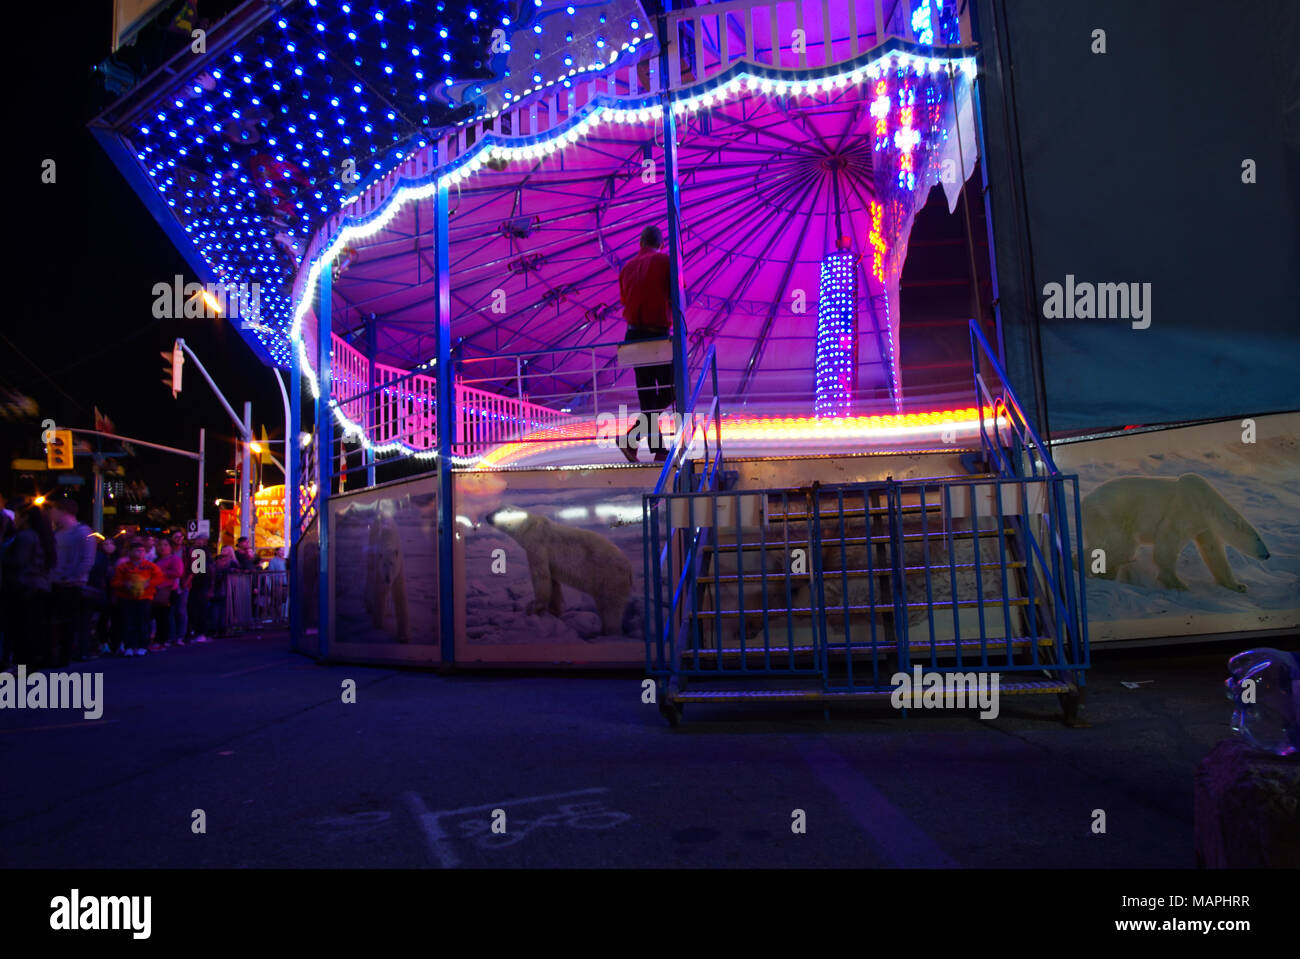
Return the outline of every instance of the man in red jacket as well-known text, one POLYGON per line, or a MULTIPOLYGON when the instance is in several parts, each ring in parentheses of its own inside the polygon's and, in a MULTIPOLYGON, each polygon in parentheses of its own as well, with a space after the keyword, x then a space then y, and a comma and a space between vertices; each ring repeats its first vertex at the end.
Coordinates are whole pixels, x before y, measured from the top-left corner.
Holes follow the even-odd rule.
MULTIPOLYGON (((663 244, 662 234, 656 226, 650 225, 643 230, 640 240, 640 252, 622 267, 619 278, 620 292, 627 329, 625 342, 672 336, 669 257, 659 249, 663 244)), ((672 363, 634 367, 642 417, 627 434, 622 449, 630 462, 637 462, 638 433, 647 427, 649 446, 657 462, 663 462, 669 453, 656 424, 659 414, 673 405, 675 397, 672 363)))

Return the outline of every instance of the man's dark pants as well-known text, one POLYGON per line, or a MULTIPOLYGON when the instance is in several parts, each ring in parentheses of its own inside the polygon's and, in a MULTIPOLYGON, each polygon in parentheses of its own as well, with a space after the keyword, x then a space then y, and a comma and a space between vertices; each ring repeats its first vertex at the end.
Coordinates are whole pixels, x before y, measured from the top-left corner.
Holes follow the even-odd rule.
MULTIPOLYGON (((667 449, 658 427, 657 418, 659 414, 673 406, 675 399, 673 364, 638 366, 634 368, 640 406, 646 425, 650 452, 657 454, 667 449)), ((671 331, 640 327, 628 327, 625 342, 649 339, 657 339, 669 336, 671 331)))
POLYGON ((89 654, 89 614, 82 587, 77 585, 56 585, 53 590, 53 631, 54 637, 53 666, 64 667, 72 660, 86 659, 89 654))

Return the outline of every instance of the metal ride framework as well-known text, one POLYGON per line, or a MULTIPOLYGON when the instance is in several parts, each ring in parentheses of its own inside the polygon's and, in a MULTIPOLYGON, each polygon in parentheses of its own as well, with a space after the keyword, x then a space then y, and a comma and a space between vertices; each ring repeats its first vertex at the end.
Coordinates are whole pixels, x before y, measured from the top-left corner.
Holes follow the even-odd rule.
MULTIPOLYGON (((660 59, 689 41, 695 53, 689 85, 639 97, 621 92, 656 81, 656 63, 636 63, 453 132, 365 190, 312 240, 296 283, 295 331, 301 327, 306 355, 314 355, 317 325, 307 313, 321 261, 332 263, 336 397, 354 431, 368 415, 347 401, 408 373, 429 375, 436 331, 429 321, 436 283, 431 264, 439 240, 432 191, 442 176, 453 184, 448 237, 456 364, 474 363, 473 384, 521 402, 526 381, 564 413, 591 406, 582 393, 614 368, 612 349, 592 364, 575 349, 610 342, 621 333, 616 278, 621 253, 631 252, 639 225, 662 217, 661 175, 677 200, 680 240, 671 244, 689 288, 691 360, 715 342, 729 407, 767 403, 787 415, 809 397, 814 355, 812 329, 820 258, 846 233, 865 259, 858 354, 859 410, 898 412, 897 307, 867 254, 881 245, 879 224, 869 215, 879 175, 893 175, 879 150, 881 63, 914 77, 959 65, 953 101, 973 76, 972 48, 918 47, 890 36, 888 26, 860 36, 850 3, 847 38, 821 41, 831 34, 831 0, 794 4, 794 25, 808 24, 808 45, 798 52, 767 50, 773 67, 741 58, 762 54, 754 35, 768 12, 777 31, 776 5, 726 3, 669 13, 677 39, 661 44, 660 59), (664 101, 680 127, 666 152, 664 101)), ((978 152, 972 137, 946 148, 961 160, 958 175, 944 179, 945 191, 956 192, 978 152)), ((901 270, 911 210, 903 209, 893 225, 900 240, 885 252, 901 270)), ((681 82, 683 58, 674 56, 657 71, 681 82)), ((434 407, 430 378, 414 389, 426 411, 434 407)), ((899 5, 875 20, 905 21, 899 5)), ((918 177, 916 193, 923 197, 930 184, 918 177)), ((410 435, 428 436, 423 422, 410 435)))
MULTIPOLYGON (((929 621, 929 666, 964 671, 978 649, 976 671, 1053 672, 1051 680, 1010 684, 1005 692, 1058 692, 1073 719, 1087 665, 1086 623, 1074 585, 1066 491, 1055 465, 1029 476, 1017 472, 1024 448, 1051 462, 1008 389, 978 400, 980 436, 995 474, 960 484, 969 506, 954 509, 952 484, 871 484, 814 491, 800 516, 783 493, 782 519, 806 524, 815 593, 796 611, 786 576, 786 609, 773 608, 762 580, 762 666, 754 664, 744 597, 727 615, 739 621, 739 648, 725 646, 715 594, 714 629, 705 643, 697 601, 706 539, 712 536, 713 586, 721 585, 718 502, 730 501, 740 538, 742 501, 778 491, 723 491, 721 405, 748 395, 795 261, 791 259, 768 301, 716 295, 720 271, 740 261, 738 290, 750 290, 778 236, 794 237, 795 254, 816 223, 814 249, 826 249, 848 192, 859 209, 878 191, 872 160, 851 124, 871 111, 853 89, 894 72, 970 77, 971 51, 923 49, 894 38, 847 62, 810 70, 778 70, 736 63, 709 80, 645 97, 615 97, 595 90, 551 129, 523 136, 458 134, 437 144, 435 167, 359 199, 350 218, 313 244, 317 255, 299 273, 292 434, 300 434, 300 383, 306 377, 316 398, 315 429, 291 488, 300 536, 313 523, 320 548, 317 622, 331 623, 329 495, 359 469, 373 486, 378 468, 403 459, 425 459, 437 468, 440 506, 439 569, 452 571, 452 467, 479 463, 483 452, 504 443, 591 441, 574 410, 597 411, 600 373, 613 370, 610 298, 564 316, 561 307, 610 274, 629 231, 638 228, 658 182, 635 176, 638 161, 660 146, 673 279, 674 361, 683 429, 646 505, 647 665, 660 681, 662 707, 674 722, 684 701, 727 698, 725 691, 683 691, 673 685, 689 676, 722 674, 816 676, 822 697, 874 698, 883 694, 881 668, 914 662, 907 619, 919 609, 929 621), (777 214, 771 233, 749 222, 743 240, 769 240, 767 249, 720 248, 745 218, 739 207, 684 227, 680 193, 697 189, 706 204, 725 196, 738 177, 777 214), (527 290, 532 310, 555 308, 555 321, 540 327, 492 318, 503 272, 527 290), (681 272, 692 265, 683 236, 693 236, 703 292, 691 304, 714 314, 685 339, 681 272), (788 624, 786 667, 774 666, 768 628, 773 614, 812 616, 811 642, 797 645, 788 624), (814 98, 812 107, 793 111, 813 151, 762 141, 776 112, 790 120, 792 91, 814 98), (865 544, 868 588, 888 589, 889 603, 853 603, 848 586, 850 540, 865 544), (725 330, 716 320, 756 317, 760 335, 747 335, 743 364, 725 367, 725 330), (952 589, 946 602, 933 597, 930 546, 933 532, 946 536, 952 589), (983 569, 1001 581, 1002 631, 989 637, 983 569), (997 564, 983 562, 981 518, 990 494, 997 518, 997 564), (827 602, 823 560, 831 547, 840 550, 841 598, 827 602), (974 563, 955 561, 953 518, 967 515, 974 563), (597 175, 565 168, 576 147, 600 156, 608 169, 597 175), (868 647, 851 635, 854 616, 888 615, 886 641, 871 618, 868 647), (753 157, 718 164, 719 142, 741 141, 753 157), (925 571, 925 602, 909 602, 904 577, 925 571), (996 440, 1009 421, 1017 439, 1009 456, 985 429, 991 412, 996 440), (937 638, 935 608, 951 608, 955 638, 937 638), (343 439, 360 444, 361 466, 349 466, 344 445, 335 454, 336 421, 343 439), (956 583, 958 567, 976 576, 977 599, 962 599, 956 583), (963 637, 959 609, 978 612, 978 639, 963 637), (845 123, 837 141, 816 130, 817 116, 845 123), (430 358, 410 369, 379 360, 413 352, 430 358), (919 499, 921 531, 904 531, 903 518, 919 499), (864 536, 848 536, 845 518, 865 517, 864 536), (545 249, 520 242, 540 230, 552 234, 545 249), (919 542, 924 564, 908 567, 908 549, 919 542), (604 134, 610 120, 634 133, 630 138, 604 134), (1008 572, 1029 592, 1027 597, 1010 596, 1008 572), (543 198, 542 213, 525 206, 526 190, 543 198), (853 670, 869 651, 871 682, 853 670), (667 503, 685 496, 686 522, 667 503), (937 532, 926 526, 932 509, 943 510, 937 532), (502 188, 513 163, 527 172, 502 188), (522 342, 532 348, 504 354, 501 347, 522 342), (600 255, 582 254, 594 236, 600 255), (351 295, 337 292, 346 272, 351 295), (672 555, 690 540, 684 559, 672 555)), ((875 363, 886 372, 880 393, 895 410, 901 399, 892 346, 896 328, 877 321, 875 363)), ((440 604, 441 663, 454 662, 454 621, 451 603, 440 604)), ((975 362, 996 362, 974 320, 975 362)), ((295 595, 293 632, 302 636, 301 595, 295 595)), ((738 540, 736 583, 743 582, 743 543, 738 540)), ((318 654, 328 656, 328 630, 321 626, 318 654)), ((807 375, 808 363, 794 362, 789 371, 807 375)), ((661 36, 660 71, 669 48, 661 36)))
MULTIPOLYGON (((860 55, 855 32, 848 61, 835 63, 835 46, 824 43, 825 67, 782 69, 719 58, 716 76, 649 96, 615 97, 591 87, 587 101, 578 109, 571 93, 567 111, 548 110, 559 126, 523 137, 486 133, 471 145, 464 131, 436 143, 437 164, 420 178, 395 180, 362 196, 332 233, 319 233, 298 282, 292 434, 300 432, 300 381, 305 374, 316 397, 315 435, 308 449, 313 481, 291 483, 291 514, 300 517, 299 540, 308 516, 316 523, 321 557, 329 553, 328 510, 318 508, 350 468, 334 469, 334 424, 363 447, 367 482, 373 483, 379 456, 437 461, 441 495, 440 557, 450 569, 451 467, 482 442, 467 443, 465 408, 470 400, 501 425, 487 440, 502 440, 536 426, 536 417, 556 414, 519 396, 470 397, 468 386, 438 372, 453 369, 452 311, 471 328, 455 341, 455 359, 465 363, 476 340, 491 352, 502 323, 482 319, 504 259, 482 256, 487 227, 523 220, 520 233, 541 221, 519 209, 524 184, 505 194, 513 219, 496 210, 476 221, 475 212, 501 199, 490 178, 514 162, 532 166, 525 181, 543 179, 541 158, 554 154, 559 168, 545 185, 548 200, 591 206, 583 187, 594 181, 564 176, 564 159, 571 144, 599 152, 623 171, 659 137, 673 279, 677 381, 685 384, 688 365, 681 296, 681 190, 696 187, 717 196, 736 178, 738 163, 724 163, 719 175, 703 173, 721 138, 746 135, 749 175, 778 216, 776 236, 797 234, 796 249, 816 223, 815 250, 826 249, 831 227, 843 229, 838 210, 848 193, 856 205, 868 202, 870 159, 851 125, 870 115, 864 98, 853 99, 853 90, 892 69, 924 76, 959 66, 963 81, 973 74, 972 50, 916 46, 895 37, 860 55), (763 140, 763 129, 773 125, 761 110, 796 120, 813 146, 802 151, 763 140), (434 355, 414 370, 379 363, 412 337, 434 339, 434 355), (702 139, 697 166, 680 178, 679 133, 679 117, 702 139), (366 336, 366 355, 335 332, 334 310, 366 336), (336 278, 371 284, 371 295, 346 299, 335 296, 336 278), (612 120, 636 133, 628 142, 601 138, 596 122, 612 120), (378 275, 389 262, 408 268, 414 262, 413 278, 378 275), (406 326, 403 315, 427 317, 433 311, 438 325, 406 326), (836 137, 815 129, 816 117, 831 117, 830 127, 843 126, 836 137), (740 108, 728 111, 712 109, 738 93, 740 108), (472 176, 485 184, 474 190, 461 184, 472 176), (811 106, 786 97, 797 93, 814 100, 811 106), (711 138, 714 119, 729 131, 711 138), (464 262, 452 263, 452 246, 463 252, 464 262), (452 232, 462 223, 470 225, 462 236, 452 232)), ((656 192, 657 178, 615 177, 606 171, 595 209, 596 235, 603 238, 602 217, 609 218, 628 197, 656 192)), ((578 274, 548 272, 541 304, 576 288, 592 257, 572 257, 561 240, 558 256, 548 251, 548 263, 578 274)), ((746 392, 776 315, 772 297, 765 312, 740 298, 728 298, 762 321, 762 331, 727 392, 746 392)), ((740 258, 739 250, 715 251, 731 226, 700 223, 699 255, 714 254, 712 270, 740 258)), ((586 309, 584 328, 550 329, 537 346, 599 336, 600 310, 586 309)), ((328 561, 320 562, 319 623, 330 622, 328 561)), ((677 73, 669 62, 668 20, 660 18, 659 76, 677 73)), ((745 259, 739 289, 749 289, 771 249, 745 259)), ((449 604, 443 604, 442 662, 452 662, 453 648, 449 604)), ((554 396, 566 373, 562 358, 548 369, 554 396)), ((707 322, 692 346, 692 355, 701 356, 712 328, 707 322)), ((518 360, 505 359, 502 382, 519 376, 518 360)), ((527 277, 529 261, 518 255, 514 274, 527 277)), ((640 219, 624 218, 623 232, 640 226, 640 219)), ((878 348, 875 362, 884 368, 890 362, 878 348)), ((536 130, 537 113, 529 110, 530 125, 536 130)), ((810 363, 797 370, 806 379, 810 363)), ((686 413, 679 393, 678 414, 686 413)), ((608 258, 597 260, 609 272, 608 258)))

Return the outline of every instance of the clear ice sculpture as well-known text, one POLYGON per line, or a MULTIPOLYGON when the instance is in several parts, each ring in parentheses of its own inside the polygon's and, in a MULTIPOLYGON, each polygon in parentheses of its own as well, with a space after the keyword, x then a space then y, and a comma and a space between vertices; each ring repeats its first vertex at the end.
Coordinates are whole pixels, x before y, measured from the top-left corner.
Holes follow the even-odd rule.
POLYGON ((1226 697, 1234 703, 1231 728, 1246 742, 1254 748, 1281 756, 1290 756, 1300 752, 1300 657, 1293 653, 1270 648, 1247 650, 1234 656, 1228 662, 1230 676, 1225 682, 1226 697))

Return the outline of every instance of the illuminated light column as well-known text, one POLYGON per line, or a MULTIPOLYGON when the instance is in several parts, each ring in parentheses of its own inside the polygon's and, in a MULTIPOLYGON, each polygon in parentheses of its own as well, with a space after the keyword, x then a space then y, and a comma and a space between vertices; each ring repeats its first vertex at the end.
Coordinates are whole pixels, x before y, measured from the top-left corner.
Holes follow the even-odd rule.
POLYGON ((873 149, 877 152, 884 150, 888 145, 888 123, 887 119, 891 108, 891 102, 888 90, 888 83, 886 79, 882 78, 876 81, 874 85, 875 96, 869 108, 870 114, 875 120, 873 149))
POLYGON ((893 144, 899 151, 899 162, 898 185, 900 189, 914 190, 916 185, 914 153, 921 139, 919 131, 915 128, 915 89, 910 76, 901 79, 898 91, 899 108, 898 113, 898 127, 893 134, 893 144))
POLYGON ((839 249, 825 256, 821 264, 818 309, 815 379, 815 414, 818 418, 850 416, 856 384, 857 355, 856 344, 857 269, 856 257, 848 247, 848 237, 842 237, 838 243, 839 249))
POLYGON ((872 274, 880 284, 885 285, 885 260, 887 253, 887 246, 882 232, 884 211, 882 205, 875 201, 870 201, 871 227, 869 233, 869 241, 872 256, 871 267, 872 274))

